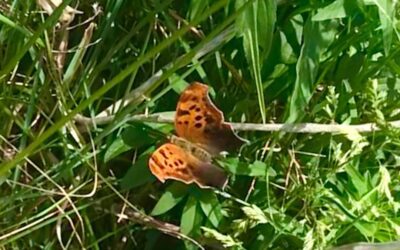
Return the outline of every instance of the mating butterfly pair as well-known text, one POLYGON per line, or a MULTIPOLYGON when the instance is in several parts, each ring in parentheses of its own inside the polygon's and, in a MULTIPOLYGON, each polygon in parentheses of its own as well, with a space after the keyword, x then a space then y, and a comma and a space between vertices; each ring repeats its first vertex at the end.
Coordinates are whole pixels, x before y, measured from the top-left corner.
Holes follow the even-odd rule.
POLYGON ((208 95, 208 86, 197 82, 194 82, 183 91, 178 102, 175 117, 175 127, 176 133, 179 137, 172 137, 170 142, 162 145, 152 154, 149 160, 149 166, 152 173, 162 182, 168 179, 174 179, 188 184, 194 182, 201 187, 205 187, 209 186, 222 188, 225 184, 227 180, 227 175, 223 170, 212 163, 212 157, 217 155, 223 151, 232 151, 240 147, 245 141, 236 135, 230 125, 224 122, 223 114, 211 101, 208 95))

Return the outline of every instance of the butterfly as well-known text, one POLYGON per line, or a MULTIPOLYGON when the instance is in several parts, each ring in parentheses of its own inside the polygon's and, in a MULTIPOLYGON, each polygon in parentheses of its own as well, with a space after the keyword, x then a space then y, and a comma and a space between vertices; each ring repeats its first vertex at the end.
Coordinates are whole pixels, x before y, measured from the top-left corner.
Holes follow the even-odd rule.
POLYGON ((216 187, 221 188, 227 183, 227 174, 223 170, 212 163, 212 159, 224 151, 231 152, 241 147, 246 141, 236 135, 230 125, 224 122, 224 118, 223 114, 212 102, 208 95, 208 86, 198 82, 194 82, 185 89, 180 96, 176 110, 174 123, 177 136, 172 136, 169 142, 160 146, 149 158, 149 167, 151 171, 162 183, 167 179, 174 179, 189 184, 194 182, 202 188, 209 187, 216 187))

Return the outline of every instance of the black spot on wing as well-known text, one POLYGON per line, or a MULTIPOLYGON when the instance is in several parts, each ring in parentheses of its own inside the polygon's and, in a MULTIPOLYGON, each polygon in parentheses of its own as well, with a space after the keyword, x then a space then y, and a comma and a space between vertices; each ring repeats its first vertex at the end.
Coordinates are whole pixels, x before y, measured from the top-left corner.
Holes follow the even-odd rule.
POLYGON ((190 106, 189 109, 189 110, 193 110, 197 108, 196 104, 194 104, 190 106))
POLYGON ((202 118, 202 116, 201 115, 197 115, 195 118, 196 121, 200 121, 202 118))
POLYGON ((195 125, 194 126, 199 129, 200 127, 201 129, 202 125, 201 123, 195 123, 195 125))
POLYGON ((180 116, 185 116, 190 114, 190 112, 186 110, 178 109, 177 111, 177 115, 180 116))
POLYGON ((165 159, 169 159, 164 150, 162 149, 160 149, 160 153, 165 159))
MULTIPOLYGON (((160 163, 160 162, 157 157, 152 156, 151 158, 157 166, 158 167, 161 169, 164 169, 164 165, 160 163)), ((164 160, 164 164, 166 161, 167 160, 164 160)))

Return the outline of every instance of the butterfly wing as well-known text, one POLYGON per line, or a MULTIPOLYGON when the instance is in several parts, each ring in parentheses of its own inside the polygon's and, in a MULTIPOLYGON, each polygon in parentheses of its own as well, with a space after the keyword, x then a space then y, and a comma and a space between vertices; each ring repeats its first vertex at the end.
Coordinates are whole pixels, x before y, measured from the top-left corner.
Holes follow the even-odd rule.
POLYGON ((224 121, 223 113, 213 104, 208 95, 208 86, 197 82, 195 82, 185 89, 181 95, 177 105, 175 120, 175 126, 177 135, 186 139, 191 142, 198 144, 212 154, 215 155, 223 151, 232 151, 240 147, 245 142, 234 133, 232 127, 224 121))
POLYGON ((149 166, 151 171, 161 182, 165 182, 166 179, 172 179, 184 182, 184 183, 189 184, 195 182, 202 188, 209 186, 222 188, 226 182, 227 177, 224 171, 210 162, 203 161, 194 156, 189 152, 187 152, 177 145, 170 143, 166 143, 157 149, 151 156, 149 160, 149 166))

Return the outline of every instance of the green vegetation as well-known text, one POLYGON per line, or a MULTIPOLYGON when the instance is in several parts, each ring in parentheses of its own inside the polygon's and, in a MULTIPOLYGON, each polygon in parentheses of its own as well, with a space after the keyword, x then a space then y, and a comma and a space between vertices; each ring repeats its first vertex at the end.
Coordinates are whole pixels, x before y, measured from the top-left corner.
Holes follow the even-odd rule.
POLYGON ((397 213, 400 207, 400 134, 398 123, 388 123, 400 119, 400 49, 399 2, 392 0, 303 0, 299 1, 241 0, 146 1, 134 0, 84 1, 67 0, 56 9, 32 1, 4 0, 0 5, 0 249, 11 249, 256 249, 322 249, 354 242, 389 242, 400 238, 400 218, 397 213), (192 81, 208 83, 213 101, 224 113, 227 121, 239 123, 282 123, 357 124, 374 123, 380 128, 360 133, 349 127, 340 127, 341 133, 264 132, 249 130, 236 132, 251 142, 238 152, 217 161, 231 174, 226 190, 204 189, 174 181, 158 182, 147 167, 149 155, 173 133, 173 124, 143 114, 162 114, 161 118, 170 121, 181 91, 192 81))

